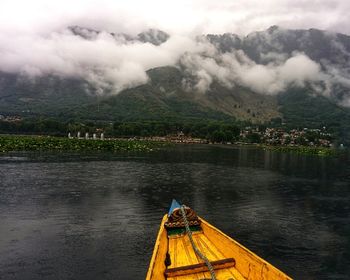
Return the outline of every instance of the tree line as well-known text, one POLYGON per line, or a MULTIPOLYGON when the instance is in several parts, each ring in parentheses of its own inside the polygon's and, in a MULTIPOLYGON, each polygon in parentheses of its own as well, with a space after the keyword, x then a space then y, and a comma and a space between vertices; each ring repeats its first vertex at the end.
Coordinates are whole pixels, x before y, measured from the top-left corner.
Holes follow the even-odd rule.
POLYGON ((230 121, 211 121, 207 120, 201 121, 172 122, 164 121, 141 121, 125 122, 121 121, 111 122, 105 122, 87 121, 83 122, 72 120, 64 122, 52 119, 40 118, 42 119, 26 119, 14 122, 4 121, 0 121, 0 133, 19 134, 36 134, 60 136, 65 136, 69 133, 74 136, 78 131, 82 135, 85 133, 104 133, 106 137, 145 137, 158 136, 175 135, 179 132, 183 132, 187 136, 198 138, 206 139, 213 142, 228 142, 238 140, 241 128, 243 124, 230 121))

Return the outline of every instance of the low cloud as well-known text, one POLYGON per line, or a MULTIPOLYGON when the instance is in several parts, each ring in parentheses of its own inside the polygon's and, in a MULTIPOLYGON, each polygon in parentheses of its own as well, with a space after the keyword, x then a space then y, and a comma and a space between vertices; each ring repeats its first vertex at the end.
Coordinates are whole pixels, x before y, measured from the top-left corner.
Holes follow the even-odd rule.
POLYGON ((268 64, 258 64, 252 60, 241 50, 236 50, 232 52, 221 54, 217 52, 210 58, 207 53, 203 54, 188 54, 181 58, 181 63, 191 77, 195 77, 197 82, 194 84, 193 88, 199 91, 204 92, 208 90, 211 84, 214 79, 218 81, 227 87, 232 87, 236 84, 250 89, 257 93, 273 95, 283 91, 290 86, 304 87, 306 83, 321 82, 325 77, 321 70, 321 66, 302 53, 295 53, 289 58, 283 61, 279 60, 268 64))
POLYGON ((149 69, 169 65, 175 65, 184 52, 201 50, 200 44, 188 37, 175 35, 159 46, 134 40, 126 42, 123 36, 114 36, 106 32, 101 32, 92 36, 86 30, 87 39, 74 34, 67 29, 61 32, 54 32, 48 36, 32 35, 25 35, 8 37, 0 34, 0 52, 1 58, 0 71, 14 73, 19 73, 32 77, 52 74, 63 77, 74 77, 84 79, 98 88, 100 92, 106 89, 118 92, 123 89, 145 83, 149 80, 145 72, 149 69))
POLYGON ((37 0, 26 1, 20 0, 2 0, 0 4, 0 31, 10 30, 45 33, 49 30, 59 29, 71 25, 77 25, 106 30, 110 32, 137 32, 141 29, 153 27, 175 34, 189 34, 194 32, 198 34, 231 32, 241 34, 246 34, 258 30, 264 30, 274 24, 288 28, 315 28, 343 32, 350 34, 350 23, 348 13, 350 6, 349 1, 343 0, 256 0, 222 0, 218 1, 206 0, 181 0, 175 1, 153 0, 146 1, 142 0, 130 0, 126 1, 116 0, 76 0, 72 1, 66 0, 57 1, 37 0))
MULTIPOLYGON (((263 39, 266 44, 273 46, 274 51, 265 53, 263 48, 259 55, 259 62, 255 61, 239 48, 233 49, 229 52, 223 52, 204 38, 193 35, 173 34, 162 43, 158 41, 153 44, 149 41, 148 34, 141 38, 148 39, 143 41, 135 35, 116 34, 106 30, 98 31, 79 27, 79 35, 68 27, 49 32, 15 32, 11 34, 4 32, 0 32, 0 72, 19 73, 33 78, 48 75, 82 79, 95 87, 97 94, 112 93, 117 93, 124 89, 147 83, 148 78, 146 71, 153 68, 165 66, 175 66, 183 69, 186 77, 183 81, 183 87, 189 91, 205 93, 215 80, 228 88, 232 88, 238 85, 258 93, 272 95, 282 92, 291 86, 303 87, 308 84, 318 93, 332 98, 332 87, 336 84, 348 89, 350 88, 350 68, 343 65, 333 64, 328 61, 314 61, 303 52, 284 53, 274 33, 264 32, 263 39)), ((330 41, 336 48, 339 61, 343 58, 342 54, 349 55, 349 50, 330 33, 330 41)), ((336 97, 342 105, 350 104, 349 94, 345 93, 336 97)), ((255 33, 245 38, 254 40, 255 33)), ((150 37, 157 31, 153 30, 150 37)))

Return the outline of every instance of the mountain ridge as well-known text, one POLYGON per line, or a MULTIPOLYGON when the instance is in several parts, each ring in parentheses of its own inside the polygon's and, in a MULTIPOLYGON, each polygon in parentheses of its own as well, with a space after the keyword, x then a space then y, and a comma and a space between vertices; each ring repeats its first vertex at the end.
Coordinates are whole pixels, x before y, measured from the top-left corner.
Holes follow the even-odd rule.
MULTIPOLYGON (((242 37, 231 33, 203 35, 206 40, 216 48, 219 58, 209 56, 200 53, 192 55, 191 59, 201 59, 205 64, 212 63, 219 71, 211 73, 209 68, 192 69, 181 62, 171 66, 164 66, 147 69, 148 82, 122 90, 117 95, 113 95, 113 88, 106 90, 106 95, 95 94, 95 86, 80 78, 66 78, 53 75, 31 78, 21 74, 0 72, 0 114, 6 115, 15 114, 26 116, 49 116, 63 119, 74 118, 78 119, 119 120, 154 119, 228 119, 261 123, 268 123, 274 119, 280 119, 285 123, 292 126, 305 125, 313 126, 330 125, 338 129, 343 137, 349 137, 347 130, 349 126, 343 121, 336 125, 337 119, 350 120, 350 109, 338 105, 345 100, 349 100, 350 92, 346 77, 350 70, 350 36, 313 29, 305 30, 289 30, 274 26, 264 31, 254 32, 242 37), (220 72, 230 71, 230 65, 221 64, 234 53, 243 70, 250 66, 254 71, 262 68, 267 71, 283 66, 284 61, 296 53, 304 53, 327 74, 327 80, 296 82, 286 86, 281 92, 273 94, 255 92, 248 84, 241 84, 234 80, 234 86, 227 86, 224 80, 217 79, 215 75, 220 72), (209 81, 204 92, 199 92, 195 87, 199 79, 209 81), (328 94, 316 92, 319 87, 324 92, 328 88, 328 94), (184 81, 189 81, 192 87, 186 88, 184 81), (305 114, 304 110, 308 110, 309 114, 305 114), (328 81, 332 81, 331 85, 327 84, 328 81), (241 55, 240 50, 245 56, 241 55)), ((134 36, 109 33, 116 38, 122 37, 130 43, 134 42, 147 43, 159 47, 172 37, 160 30, 149 30, 134 36)), ((94 40, 93 34, 99 34, 97 30, 71 28, 72 34, 88 40, 94 40)))

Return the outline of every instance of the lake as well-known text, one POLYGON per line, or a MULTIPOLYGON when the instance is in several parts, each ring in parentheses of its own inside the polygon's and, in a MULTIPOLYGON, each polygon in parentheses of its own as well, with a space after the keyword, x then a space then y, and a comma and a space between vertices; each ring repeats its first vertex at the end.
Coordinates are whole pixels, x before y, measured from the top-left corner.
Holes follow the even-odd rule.
POLYGON ((194 208, 199 215, 265 259, 296 279, 349 279, 350 271, 350 158, 347 154, 339 158, 327 158, 280 153, 249 147, 217 146, 213 145, 178 145, 169 149, 147 153, 112 154, 102 153, 14 153, 0 155, 0 279, 8 280, 17 279, 144 279, 146 274, 161 219, 174 198, 194 208))

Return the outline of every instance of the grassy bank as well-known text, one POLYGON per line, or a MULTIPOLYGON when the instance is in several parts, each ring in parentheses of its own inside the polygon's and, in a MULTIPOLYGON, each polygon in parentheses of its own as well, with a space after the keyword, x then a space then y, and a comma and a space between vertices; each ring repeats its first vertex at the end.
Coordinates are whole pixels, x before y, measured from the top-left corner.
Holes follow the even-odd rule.
POLYGON ((38 136, 23 136, 8 135, 4 136, 0 136, 0 152, 19 151, 92 151, 151 151, 167 144, 164 143, 155 142, 151 141, 129 140, 99 140, 71 139, 60 137, 38 136))
POLYGON ((298 146, 276 146, 264 145, 260 145, 263 149, 280 152, 286 152, 304 155, 308 155, 323 156, 325 157, 330 156, 335 156, 339 154, 339 150, 331 148, 323 147, 318 147, 298 146))

